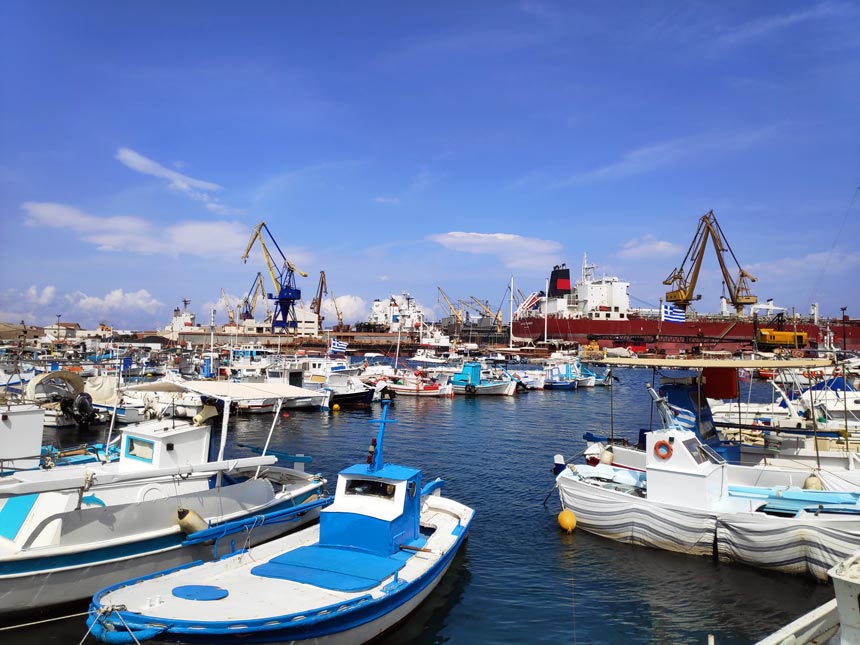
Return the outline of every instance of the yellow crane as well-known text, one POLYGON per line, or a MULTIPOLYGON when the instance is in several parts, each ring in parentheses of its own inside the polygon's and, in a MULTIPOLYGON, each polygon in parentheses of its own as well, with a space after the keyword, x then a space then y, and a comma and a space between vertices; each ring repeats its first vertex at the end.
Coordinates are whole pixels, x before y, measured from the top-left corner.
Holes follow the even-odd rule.
POLYGON ((332 331, 349 331, 349 325, 345 326, 343 323, 343 318, 342 313, 337 303, 335 295, 332 291, 330 294, 331 298, 335 311, 338 322, 332 331))
POLYGON ((302 271, 286 258, 264 221, 261 221, 254 229, 242 259, 243 263, 247 262, 250 252, 255 242, 259 242, 260 247, 275 289, 275 293, 268 294, 268 298, 275 301, 275 307, 272 322, 272 333, 281 328, 287 331, 297 329, 297 322, 295 312, 295 303, 301 299, 301 292, 297 287, 295 280, 295 273, 307 278, 307 273, 302 271), (263 233, 264 231, 280 255, 282 267, 278 268, 267 247, 263 233))
POLYGON ((221 290, 221 300, 223 303, 229 320, 229 324, 234 325, 236 321, 235 316, 231 302, 228 296, 223 288, 221 290))
POLYGON ((701 299, 701 295, 694 296, 695 288, 709 238, 715 249, 729 299, 738 314, 742 314, 744 305, 751 305, 757 303, 757 297, 750 293, 749 283, 757 279, 741 268, 728 242, 725 238, 713 212, 709 212, 700 218, 698 227, 690 246, 680 266, 672 271, 662 284, 673 287, 666 294, 666 301, 685 309, 695 300, 701 299), (724 253, 729 253, 737 266, 738 270, 737 278, 732 277, 724 257, 724 253), (690 268, 684 269, 689 260, 690 268))
POLYGON ((489 307, 488 304, 481 301, 473 296, 469 297, 477 304, 477 309, 481 314, 494 319, 496 330, 497 332, 501 332, 503 327, 502 315, 501 310, 494 313, 489 307))
POLYGON ((449 309, 450 315, 454 318, 457 325, 463 325, 463 310, 455 308, 451 301, 447 295, 442 288, 437 286, 437 288, 442 299, 449 309))
POLYGON ((258 272, 249 290, 248 294, 244 297, 241 310, 239 317, 240 320, 253 320, 255 315, 255 311, 258 300, 262 297, 265 302, 267 313, 269 313, 269 307, 268 302, 265 297, 265 288, 262 273, 258 272))

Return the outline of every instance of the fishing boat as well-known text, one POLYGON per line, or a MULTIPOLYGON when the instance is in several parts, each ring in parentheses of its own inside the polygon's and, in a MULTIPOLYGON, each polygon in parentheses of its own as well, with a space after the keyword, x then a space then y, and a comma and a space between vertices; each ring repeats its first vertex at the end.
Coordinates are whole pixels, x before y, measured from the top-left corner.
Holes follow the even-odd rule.
POLYGON ((726 461, 677 420, 667 401, 649 386, 649 392, 661 416, 663 428, 646 433, 645 471, 636 471, 603 463, 594 466, 557 463, 557 484, 562 506, 576 514, 576 526, 595 534, 623 542, 695 555, 714 556, 721 560, 789 573, 802 573, 826 580, 827 569, 860 548, 860 493, 806 490, 796 486, 731 486, 726 461))
MULTIPOLYGON (((190 390, 220 403, 223 410, 217 432, 218 412, 213 404, 193 420, 157 419, 121 427, 118 459, 48 468, 36 467, 33 461, 0 479, 0 619, 16 613, 90 597, 97 589, 126 578, 217 555, 218 544, 183 547, 186 535, 206 527, 293 508, 321 495, 326 480, 302 470, 309 457, 293 457, 296 467, 278 466, 278 457, 262 449, 260 456, 235 458, 226 456, 229 409, 234 401, 262 396, 289 397, 297 388, 287 385, 160 381, 133 386, 142 389, 190 390)), ((256 542, 272 539, 317 517, 312 509, 292 523, 226 533, 220 539, 256 542)), ((37 454, 32 447, 15 444, 9 452, 16 458, 37 454)))
POLYGON ((379 378, 375 382, 376 388, 384 387, 396 395, 420 397, 438 397, 453 396, 454 388, 452 384, 445 382, 441 383, 436 380, 429 378, 423 370, 400 370, 396 375, 379 378))
POLYGON ((496 378, 491 378, 483 374, 482 365, 478 362, 466 362, 459 372, 452 375, 451 380, 455 394, 480 395, 499 395, 510 396, 516 393, 518 382, 508 377, 496 378))
POLYGON ((860 595, 860 552, 836 564, 827 572, 833 583, 835 594, 834 598, 781 628, 759 641, 756 645, 821 645, 827 643, 860 643, 860 614, 857 610, 857 600, 860 595))
POLYGON ((237 552, 216 562, 195 564, 114 585, 94 594, 87 623, 95 637, 110 643, 134 643, 148 638, 186 643, 285 642, 340 643, 351 644, 368 642, 408 616, 438 584, 466 539, 474 510, 440 495, 443 481, 437 478, 423 486, 421 470, 384 462, 383 446, 388 404, 384 404, 377 437, 372 441, 367 461, 340 471, 333 503, 322 510, 318 524, 261 546, 237 552))

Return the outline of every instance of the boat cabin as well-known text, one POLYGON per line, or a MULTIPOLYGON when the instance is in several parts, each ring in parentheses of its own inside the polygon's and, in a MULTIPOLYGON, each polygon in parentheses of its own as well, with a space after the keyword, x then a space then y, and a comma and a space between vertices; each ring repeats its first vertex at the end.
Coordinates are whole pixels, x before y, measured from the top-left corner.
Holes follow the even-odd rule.
POLYGON ((420 537, 421 471, 398 465, 386 464, 377 470, 371 470, 371 466, 358 464, 339 472, 334 503, 320 512, 320 546, 357 549, 379 555, 387 556, 398 552, 402 545, 411 543, 420 537))
POLYGON ((39 467, 44 418, 45 412, 43 408, 30 404, 16 404, 4 404, 0 410, 0 475, 5 471, 13 470, 34 469, 39 467))
POLYGON ((188 464, 207 463, 210 443, 210 425, 203 423, 202 425, 190 424, 170 418, 166 418, 158 422, 150 422, 126 426, 122 433, 120 448, 120 472, 127 472, 174 467, 188 464))
POLYGON ((455 386, 476 385, 481 384, 481 364, 477 362, 469 362, 464 364, 460 372, 452 376, 452 382, 455 386))

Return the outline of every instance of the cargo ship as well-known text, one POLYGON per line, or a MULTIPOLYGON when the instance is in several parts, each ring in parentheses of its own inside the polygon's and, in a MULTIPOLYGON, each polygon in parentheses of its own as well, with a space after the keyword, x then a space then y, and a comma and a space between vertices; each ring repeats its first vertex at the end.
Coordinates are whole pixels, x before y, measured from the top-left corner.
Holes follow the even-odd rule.
POLYGON ((652 353, 669 355, 718 351, 758 350, 797 353, 809 348, 827 348, 835 344, 854 351, 860 351, 860 320, 819 320, 817 303, 812 305, 808 316, 790 316, 772 303, 750 305, 751 314, 730 313, 725 296, 720 314, 698 314, 689 307, 682 309, 667 302, 656 309, 630 308, 629 283, 613 276, 596 277, 596 266, 588 263, 587 255, 583 262, 580 280, 571 285, 570 269, 564 264, 555 266, 551 273, 547 293, 537 292, 527 298, 513 316, 512 333, 515 339, 537 342, 574 342, 583 345, 595 342, 602 348, 626 348, 637 353, 652 353))

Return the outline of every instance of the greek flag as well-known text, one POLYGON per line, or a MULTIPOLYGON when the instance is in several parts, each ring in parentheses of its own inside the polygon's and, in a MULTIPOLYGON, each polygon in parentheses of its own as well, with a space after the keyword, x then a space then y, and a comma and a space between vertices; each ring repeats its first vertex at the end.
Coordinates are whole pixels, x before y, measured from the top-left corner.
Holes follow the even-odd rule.
POLYGON ((662 320, 672 322, 685 322, 685 310, 678 307, 670 303, 662 304, 662 320))
POLYGON ((343 341, 335 340, 337 339, 332 339, 331 343, 330 352, 333 353, 343 353, 346 351, 348 343, 343 341))

